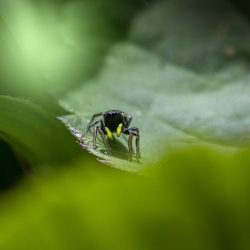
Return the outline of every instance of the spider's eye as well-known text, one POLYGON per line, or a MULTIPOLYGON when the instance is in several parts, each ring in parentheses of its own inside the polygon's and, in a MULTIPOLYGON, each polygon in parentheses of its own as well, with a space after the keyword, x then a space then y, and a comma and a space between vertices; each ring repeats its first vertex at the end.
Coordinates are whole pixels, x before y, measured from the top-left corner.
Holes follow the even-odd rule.
POLYGON ((132 119, 132 116, 125 113, 122 113, 124 125, 127 127, 129 126, 132 119))
POLYGON ((128 115, 127 116, 127 124, 129 125, 132 119, 132 116, 128 115))

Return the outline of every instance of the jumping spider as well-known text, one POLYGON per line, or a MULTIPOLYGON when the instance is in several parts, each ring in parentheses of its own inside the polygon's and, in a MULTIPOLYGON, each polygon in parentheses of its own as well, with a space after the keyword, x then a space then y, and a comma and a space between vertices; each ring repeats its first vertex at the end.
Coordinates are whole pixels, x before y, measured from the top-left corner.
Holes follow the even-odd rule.
POLYGON ((90 131, 90 128, 94 127, 93 136, 93 148, 96 149, 96 142, 97 134, 99 133, 106 148, 109 153, 109 148, 107 142, 106 136, 111 140, 113 140, 113 133, 117 133, 116 134, 118 138, 122 133, 128 135, 129 135, 128 141, 129 159, 132 162, 132 152, 133 154, 132 142, 133 136, 136 136, 136 142, 135 140, 136 148, 136 156, 137 160, 141 158, 140 151, 140 140, 139 129, 135 127, 128 128, 132 120, 132 116, 122 111, 118 110, 109 110, 111 111, 102 112, 94 114, 91 119, 87 126, 87 128, 83 137, 90 131), (96 121, 93 121, 98 117, 100 118, 96 121))

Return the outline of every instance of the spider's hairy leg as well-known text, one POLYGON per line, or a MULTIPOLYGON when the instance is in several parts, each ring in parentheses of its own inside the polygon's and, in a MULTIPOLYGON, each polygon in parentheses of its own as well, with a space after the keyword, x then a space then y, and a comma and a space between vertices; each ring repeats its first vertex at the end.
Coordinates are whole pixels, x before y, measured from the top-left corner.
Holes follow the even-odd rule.
POLYGON ((137 134, 136 137, 136 155, 137 159, 140 159, 141 158, 140 147, 140 137, 139 130, 137 127, 135 130, 137 134))
POLYGON ((86 135, 89 131, 91 127, 92 127, 99 122, 99 121, 93 124, 92 123, 96 117, 102 116, 103 114, 103 112, 98 113, 94 114, 89 122, 85 131, 83 135, 82 134, 82 138, 86 136, 86 135))
POLYGON ((93 148, 96 149, 96 145, 97 131, 97 127, 94 128, 93 137, 93 148))
POLYGON ((130 156, 129 156, 131 160, 132 156, 132 142, 133 136, 136 136, 136 142, 135 140, 136 148, 136 157, 138 161, 141 157, 140 148, 140 138, 139 129, 135 127, 131 128, 129 128, 124 130, 124 134, 128 134, 129 135, 128 144, 129 152, 130 156))
POLYGON ((103 142, 108 153, 110 153, 109 146, 108 148, 107 140, 104 133, 100 127, 96 126, 94 129, 93 138, 93 148, 96 149, 96 144, 97 134, 99 133, 101 136, 103 142))
POLYGON ((132 155, 133 151, 132 144, 133 135, 131 131, 129 134, 128 144, 129 154, 129 161, 132 161, 132 155))
POLYGON ((135 140, 136 148, 136 156, 137 160, 141 158, 140 147, 140 136, 139 129, 135 127, 134 128, 130 128, 134 136, 136 136, 136 142, 135 140))
POLYGON ((87 133, 90 129, 91 128, 96 125, 101 121, 99 120, 97 121, 92 124, 88 126, 88 131, 87 131, 83 134, 82 134, 80 139, 82 142, 87 133))

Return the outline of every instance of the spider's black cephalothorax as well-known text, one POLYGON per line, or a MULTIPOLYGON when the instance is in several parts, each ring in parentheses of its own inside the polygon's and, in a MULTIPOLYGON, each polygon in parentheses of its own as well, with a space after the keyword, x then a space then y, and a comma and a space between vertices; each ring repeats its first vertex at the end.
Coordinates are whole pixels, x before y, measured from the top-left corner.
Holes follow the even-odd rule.
POLYGON ((90 128, 94 127, 93 138, 93 147, 96 148, 96 142, 97 134, 99 133, 106 148, 108 149, 107 141, 106 136, 110 139, 112 140, 113 138, 113 133, 116 133, 118 137, 123 133, 124 134, 129 135, 128 143, 129 155, 129 159, 132 160, 132 153, 133 151, 132 146, 132 142, 133 136, 136 136, 136 155, 137 159, 141 158, 140 153, 140 140, 139 129, 135 127, 129 128, 129 126, 132 120, 132 116, 129 115, 124 112, 117 110, 110 110, 110 111, 98 113, 94 114, 91 119, 87 126, 86 132, 85 132, 84 136, 87 134, 90 129, 90 128), (95 119, 99 117, 101 118, 95 121, 95 119))

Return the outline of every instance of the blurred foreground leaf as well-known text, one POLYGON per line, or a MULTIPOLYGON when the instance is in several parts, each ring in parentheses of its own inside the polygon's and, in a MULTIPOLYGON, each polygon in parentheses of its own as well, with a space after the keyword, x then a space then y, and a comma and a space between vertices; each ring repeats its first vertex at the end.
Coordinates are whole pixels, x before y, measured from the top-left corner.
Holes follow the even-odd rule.
POLYGON ((62 1, 52 0, 37 1, 35 0, 0 0, 0 50, 1 54, 0 63, 0 94, 5 94, 13 96, 17 96, 32 97, 40 100, 44 97, 40 93, 47 92, 59 95, 77 85, 83 80, 87 79, 93 75, 98 70, 107 51, 112 44, 123 37, 130 17, 133 16, 140 5, 139 1, 100 0, 94 1, 86 1, 66 0, 62 1))
POLYGON ((97 249, 145 250, 154 249, 230 249, 245 250, 250 248, 249 227, 250 223, 249 212, 250 207, 249 198, 249 165, 250 161, 249 152, 235 156, 223 156, 208 150, 196 149, 172 154, 160 161, 158 165, 147 171, 145 176, 131 176, 118 172, 108 172, 97 169, 95 165, 89 165, 89 169, 75 168, 47 181, 35 179, 35 183, 29 183, 22 189, 14 192, 7 198, 1 198, 0 231, 0 249, 36 250, 97 249))
POLYGON ((76 146, 70 135, 67 131, 53 115, 45 110, 41 107, 29 101, 19 99, 5 96, 0 96, 0 137, 10 144, 15 150, 18 153, 32 165, 43 164, 63 164, 79 156, 80 151, 76 146))
POLYGON ((250 36, 249 21, 230 5, 224 1, 217 2, 213 1, 204 4, 196 0, 186 1, 162 1, 143 11, 136 18, 131 28, 130 42, 120 44, 115 46, 106 58, 104 66, 98 76, 65 96, 61 101, 62 106, 76 114, 63 117, 64 122, 75 136, 79 139, 92 115, 96 113, 113 109, 119 109, 129 113, 133 116, 132 126, 140 127, 141 135, 142 164, 132 164, 127 161, 127 147, 125 137, 113 146, 112 158, 103 152, 103 147, 100 142, 98 150, 93 150, 91 143, 92 137, 90 132, 82 146, 100 158, 119 168, 134 171, 138 170, 147 162, 157 162, 165 152, 182 146, 204 145, 230 152, 249 145, 250 141, 250 107, 249 62, 248 58, 250 36), (186 12, 187 7, 192 12, 186 12), (225 13, 221 15, 223 9, 225 13))

